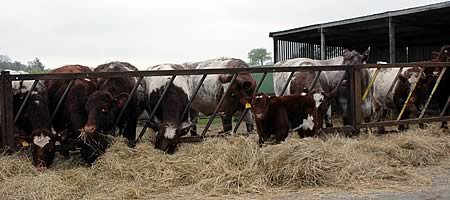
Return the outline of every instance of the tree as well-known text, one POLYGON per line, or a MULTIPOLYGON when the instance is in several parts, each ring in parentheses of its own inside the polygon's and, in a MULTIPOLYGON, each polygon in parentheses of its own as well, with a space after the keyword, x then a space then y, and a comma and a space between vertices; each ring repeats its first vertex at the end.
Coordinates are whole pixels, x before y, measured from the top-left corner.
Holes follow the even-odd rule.
POLYGON ((33 61, 28 62, 28 67, 32 70, 44 71, 45 67, 40 60, 36 57, 33 61))
POLYGON ((255 48, 257 49, 253 49, 248 53, 248 57, 250 60, 250 65, 264 65, 264 62, 272 59, 269 52, 264 48, 255 48))
POLYGON ((10 57, 6 55, 0 55, 0 62, 3 62, 1 63, 6 62, 11 62, 12 61, 10 57))

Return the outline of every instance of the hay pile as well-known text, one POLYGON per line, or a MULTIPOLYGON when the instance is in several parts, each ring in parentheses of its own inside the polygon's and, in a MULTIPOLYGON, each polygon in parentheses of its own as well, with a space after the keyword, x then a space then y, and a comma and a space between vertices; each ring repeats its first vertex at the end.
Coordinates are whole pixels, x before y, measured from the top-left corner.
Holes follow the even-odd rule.
POLYGON ((212 197, 226 195, 265 193, 287 190, 297 191, 308 188, 329 187, 344 189, 373 188, 391 187, 395 185, 425 185, 430 183, 429 179, 414 174, 415 167, 439 164, 441 160, 449 158, 450 152, 450 135, 437 130, 411 131, 405 133, 381 136, 363 135, 357 138, 344 138, 336 136, 328 136, 324 138, 316 138, 298 139, 295 135, 282 144, 258 148, 256 136, 246 137, 239 136, 210 139, 200 144, 182 144, 175 155, 167 155, 155 149, 148 143, 138 144, 135 149, 128 148, 124 140, 118 139, 93 166, 87 167, 80 163, 79 158, 63 159, 59 157, 52 169, 42 172, 33 169, 29 158, 23 153, 10 156, 0 156, 0 196, 4 199, 108 199, 188 198, 212 197))

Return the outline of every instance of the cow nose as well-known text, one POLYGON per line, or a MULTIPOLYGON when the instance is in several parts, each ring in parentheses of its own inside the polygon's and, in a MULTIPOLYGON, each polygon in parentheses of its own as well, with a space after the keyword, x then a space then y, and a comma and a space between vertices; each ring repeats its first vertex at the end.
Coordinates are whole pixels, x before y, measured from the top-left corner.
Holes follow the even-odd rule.
POLYGON ((85 132, 89 133, 93 133, 97 130, 96 129, 95 125, 87 125, 89 124, 85 125, 84 130, 85 132))
POLYGON ((261 119, 262 118, 262 114, 256 114, 256 118, 261 119))

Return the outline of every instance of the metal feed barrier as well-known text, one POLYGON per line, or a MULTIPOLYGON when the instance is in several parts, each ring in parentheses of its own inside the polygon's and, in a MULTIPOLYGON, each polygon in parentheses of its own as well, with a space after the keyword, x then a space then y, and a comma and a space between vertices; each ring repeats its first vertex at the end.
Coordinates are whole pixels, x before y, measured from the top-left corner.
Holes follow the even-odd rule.
MULTIPOLYGON (((322 66, 282 67, 260 67, 244 68, 222 69, 208 69, 145 71, 111 72, 73 73, 41 74, 24 74, 12 75, 7 71, 1 71, 0 94, 0 114, 1 130, 0 144, 1 149, 13 149, 15 145, 14 137, 15 123, 19 118, 28 100, 31 93, 29 92, 25 98, 23 103, 18 110, 17 115, 13 117, 12 87, 12 81, 29 80, 34 80, 31 90, 32 92, 40 80, 49 80, 64 79, 71 80, 58 103, 55 110, 51 115, 53 119, 58 109, 61 105, 70 89, 76 79, 91 78, 138 77, 138 83, 130 92, 131 97, 137 90, 137 86, 147 76, 171 76, 171 77, 156 105, 149 114, 149 120, 154 116, 159 105, 161 104, 170 86, 177 76, 186 75, 202 75, 199 85, 197 85, 191 98, 183 112, 181 118, 187 114, 203 82, 208 75, 215 74, 233 74, 230 84, 235 82, 238 73, 263 73, 262 78, 258 81, 256 91, 259 90, 265 78, 268 73, 286 72, 290 72, 289 78, 283 88, 282 93, 284 94, 295 72, 300 71, 316 71, 316 75, 309 88, 313 88, 323 71, 335 71, 340 70, 345 71, 348 78, 350 97, 350 105, 349 109, 350 125, 345 126, 321 129, 325 132, 331 132, 340 131, 352 133, 358 133, 361 128, 365 128, 396 125, 446 121, 450 121, 450 116, 444 116, 444 112, 448 105, 449 101, 438 117, 424 117, 425 112, 435 91, 439 84, 443 74, 450 63, 411 63, 409 64, 394 64, 380 65, 372 64, 349 66, 322 66), (441 73, 419 117, 415 119, 400 120, 406 106, 416 86, 414 85, 397 120, 393 120, 378 122, 362 123, 362 119, 361 104, 366 98, 381 68, 400 68, 399 74, 404 67, 419 67, 442 67, 441 73), (377 68, 367 88, 361 93, 361 68, 377 68)), ((196 142, 201 141, 207 136, 206 134, 218 112, 220 107, 229 91, 230 86, 222 95, 214 112, 210 117, 200 136, 195 136, 191 137, 187 136, 181 138, 179 142, 196 142)), ((240 117, 233 130, 234 133, 237 132, 239 126, 248 110, 247 108, 240 117)), ((116 126, 129 102, 128 99, 115 122, 116 126)), ((139 140, 145 132, 149 123, 146 123, 138 138, 139 140)), ((389 94, 395 85, 396 79, 389 89, 389 94)), ((342 82, 344 77, 339 81, 338 88, 342 82)))

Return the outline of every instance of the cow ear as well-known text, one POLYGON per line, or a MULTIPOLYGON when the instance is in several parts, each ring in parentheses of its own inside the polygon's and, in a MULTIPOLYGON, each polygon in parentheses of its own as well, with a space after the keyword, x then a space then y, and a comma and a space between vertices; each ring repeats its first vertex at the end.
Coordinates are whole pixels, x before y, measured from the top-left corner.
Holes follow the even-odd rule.
POLYGON ((231 81, 232 77, 231 75, 221 74, 219 77, 219 81, 223 84, 228 83, 231 81))
POLYGON ((251 101, 251 97, 243 97, 240 99, 240 103, 243 105, 245 105, 251 101))
POLYGON ((271 104, 272 104, 278 101, 278 97, 276 96, 268 96, 269 99, 271 104))
POLYGON ((115 97, 114 100, 115 103, 118 104, 119 107, 122 108, 127 100, 128 100, 129 96, 129 94, 127 93, 121 93, 115 97))
POLYGON ((407 80, 407 78, 400 74, 398 77, 399 81, 406 82, 407 80))

